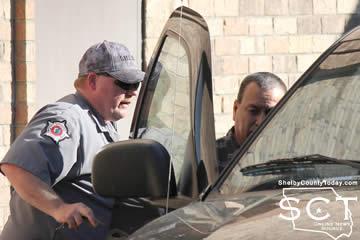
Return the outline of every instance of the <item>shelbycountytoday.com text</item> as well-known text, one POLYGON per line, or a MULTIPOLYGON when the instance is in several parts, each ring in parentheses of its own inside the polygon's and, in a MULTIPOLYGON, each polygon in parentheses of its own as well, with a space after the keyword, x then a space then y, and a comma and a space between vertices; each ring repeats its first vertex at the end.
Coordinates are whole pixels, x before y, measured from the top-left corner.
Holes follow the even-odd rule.
POLYGON ((278 180, 278 185, 281 186, 303 187, 310 187, 308 186, 315 187, 332 187, 351 186, 355 186, 359 185, 358 181, 354 180, 324 179, 308 179, 306 180, 278 180))

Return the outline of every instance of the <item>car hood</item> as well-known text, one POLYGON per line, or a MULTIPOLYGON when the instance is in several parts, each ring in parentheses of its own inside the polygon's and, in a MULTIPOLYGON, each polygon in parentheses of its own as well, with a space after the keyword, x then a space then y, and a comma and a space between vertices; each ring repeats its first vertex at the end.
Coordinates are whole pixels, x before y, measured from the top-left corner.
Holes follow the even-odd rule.
POLYGON ((203 202, 194 203, 170 213, 146 225, 133 234, 129 239, 230 239, 317 239, 338 239, 344 237, 351 239, 360 239, 360 231, 358 227, 360 221, 360 207, 355 200, 360 194, 359 188, 329 188, 289 188, 280 190, 243 193, 238 196, 214 199, 203 202), (293 211, 284 208, 293 207, 293 211), (282 200, 283 209, 279 206, 282 200))

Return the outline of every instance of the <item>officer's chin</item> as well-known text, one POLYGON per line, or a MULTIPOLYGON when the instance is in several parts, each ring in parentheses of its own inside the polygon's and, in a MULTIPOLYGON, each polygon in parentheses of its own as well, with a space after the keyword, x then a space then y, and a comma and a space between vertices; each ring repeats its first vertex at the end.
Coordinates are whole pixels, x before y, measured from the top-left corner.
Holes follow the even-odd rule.
POLYGON ((113 113, 113 121, 117 121, 127 116, 128 114, 128 110, 126 109, 122 109, 120 110, 119 110, 113 113))

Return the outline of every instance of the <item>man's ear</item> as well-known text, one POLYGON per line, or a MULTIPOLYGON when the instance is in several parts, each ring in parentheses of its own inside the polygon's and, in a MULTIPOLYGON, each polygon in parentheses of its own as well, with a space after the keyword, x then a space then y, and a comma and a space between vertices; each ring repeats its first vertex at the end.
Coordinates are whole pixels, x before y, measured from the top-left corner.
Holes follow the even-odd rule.
POLYGON ((233 121, 235 121, 236 111, 238 110, 240 102, 236 99, 234 102, 233 107, 233 121))
POLYGON ((96 88, 96 83, 97 77, 96 73, 92 72, 91 72, 87 75, 88 85, 91 90, 95 90, 96 88))

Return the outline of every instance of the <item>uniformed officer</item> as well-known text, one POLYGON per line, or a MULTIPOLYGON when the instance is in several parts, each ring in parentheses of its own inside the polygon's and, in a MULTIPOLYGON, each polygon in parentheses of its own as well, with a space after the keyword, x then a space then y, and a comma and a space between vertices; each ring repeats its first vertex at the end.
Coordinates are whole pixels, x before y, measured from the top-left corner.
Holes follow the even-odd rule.
POLYGON ((105 199, 94 193, 91 183, 90 178, 93 157, 100 148, 106 144, 118 140, 118 135, 113 122, 125 117, 132 99, 135 95, 140 82, 145 74, 136 65, 133 57, 125 46, 117 43, 105 41, 89 48, 82 57, 79 66, 79 76, 75 81, 76 93, 64 97, 53 104, 46 105, 38 111, 19 137, 15 141, 1 163, 0 168, 2 173, 7 177, 11 184, 10 216, 0 236, 0 240, 31 239, 104 239, 110 219, 112 203, 112 199, 105 199))
POLYGON ((238 95, 233 104, 233 115, 234 125, 225 136, 216 141, 218 162, 220 172, 229 164, 234 154, 240 147, 248 136, 257 128, 264 119, 267 114, 280 100, 286 92, 287 90, 286 86, 280 78, 274 74, 269 72, 256 72, 245 77, 239 89, 238 95))

